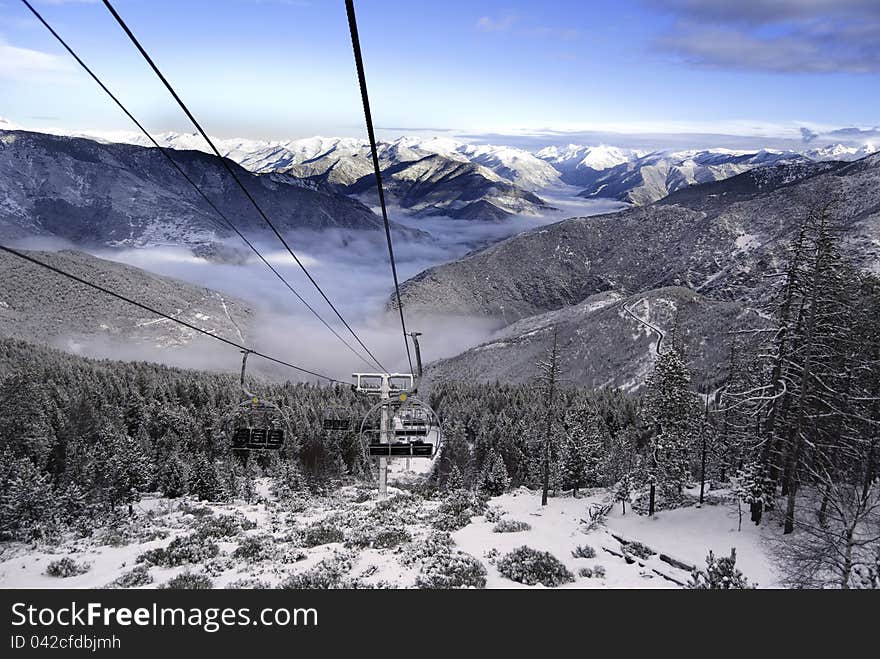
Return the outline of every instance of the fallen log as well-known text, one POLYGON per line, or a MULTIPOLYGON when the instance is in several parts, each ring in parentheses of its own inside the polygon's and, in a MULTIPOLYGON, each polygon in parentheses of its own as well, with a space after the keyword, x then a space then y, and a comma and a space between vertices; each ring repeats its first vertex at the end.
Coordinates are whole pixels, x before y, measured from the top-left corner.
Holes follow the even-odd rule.
POLYGON ((693 572, 696 568, 696 566, 688 564, 682 561, 672 557, 666 554, 660 553, 658 557, 663 561, 672 566, 683 570, 689 572, 693 572))

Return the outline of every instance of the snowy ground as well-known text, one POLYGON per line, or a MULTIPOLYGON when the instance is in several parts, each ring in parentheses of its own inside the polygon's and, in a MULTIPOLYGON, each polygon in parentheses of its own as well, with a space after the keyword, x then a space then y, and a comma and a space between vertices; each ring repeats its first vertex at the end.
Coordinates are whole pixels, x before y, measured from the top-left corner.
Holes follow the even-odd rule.
MULTIPOLYGON (((7 588, 102 588, 134 568, 145 551, 167 546, 176 537, 188 536, 205 525, 204 519, 233 515, 257 526, 210 539, 220 548, 217 556, 176 567, 144 564, 153 581, 141 587, 155 588, 184 571, 207 576, 216 589, 237 582, 244 586, 274 587, 291 575, 306 573, 322 561, 342 561, 346 586, 413 588, 423 563, 406 559, 432 533, 431 522, 439 501, 415 499, 403 522, 411 540, 388 548, 356 548, 338 541, 310 547, 303 540, 302 530, 324 519, 341 520, 347 530, 373 514, 376 502, 365 489, 348 486, 329 496, 280 501, 270 493, 267 479, 261 479, 256 503, 206 504, 192 501, 149 498, 139 503, 136 517, 124 534, 101 529, 87 539, 69 538, 56 547, 0 544, 0 587, 7 588), (48 564, 64 556, 91 567, 84 574, 63 578, 45 575, 48 564), (234 552, 251 535, 267 540, 268 552, 244 558, 234 552)), ((496 566, 498 558, 523 545, 553 554, 576 576, 582 568, 604 568, 604 577, 578 577, 565 588, 677 588, 688 579, 689 571, 660 559, 660 555, 702 568, 709 549, 726 556, 735 546, 738 566, 750 580, 762 587, 774 587, 777 580, 759 529, 745 521, 738 532, 736 514, 724 505, 711 505, 659 512, 653 519, 629 511, 623 516, 617 503, 603 523, 591 524, 590 511, 610 501, 606 489, 591 490, 578 497, 551 497, 548 507, 540 507, 540 494, 521 489, 490 500, 489 518, 523 521, 531 525, 531 530, 497 534, 485 515, 473 517, 470 524, 451 534, 456 548, 479 559, 487 569, 487 588, 528 588, 501 575, 496 566), (572 551, 587 544, 595 550, 594 558, 573 558, 572 551), (627 543, 636 540, 657 553, 632 552, 627 543)))

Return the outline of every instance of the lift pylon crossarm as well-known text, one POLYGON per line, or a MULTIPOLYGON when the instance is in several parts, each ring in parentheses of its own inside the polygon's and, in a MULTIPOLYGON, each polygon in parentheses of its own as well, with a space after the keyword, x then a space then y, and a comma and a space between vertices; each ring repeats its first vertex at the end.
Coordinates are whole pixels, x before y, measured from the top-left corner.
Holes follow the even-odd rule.
POLYGON ((355 388, 357 392, 387 397, 391 394, 407 393, 414 390, 415 382, 413 374, 409 373, 353 373, 352 377, 356 379, 355 388))

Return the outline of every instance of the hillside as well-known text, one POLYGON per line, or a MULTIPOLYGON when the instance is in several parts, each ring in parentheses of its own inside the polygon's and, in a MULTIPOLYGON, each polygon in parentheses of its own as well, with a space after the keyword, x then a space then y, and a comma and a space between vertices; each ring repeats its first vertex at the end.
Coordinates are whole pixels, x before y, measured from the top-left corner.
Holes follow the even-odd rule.
POLYGON ((591 388, 611 387, 632 390, 641 386, 657 355, 658 334, 650 329, 649 324, 666 332, 664 349, 671 340, 670 331, 678 321, 677 340, 684 348, 692 371, 711 381, 723 371, 735 330, 762 326, 765 321, 739 303, 712 300, 685 288, 667 287, 627 297, 612 291, 593 295, 578 304, 522 319, 501 330, 488 342, 470 349, 455 357, 430 364, 426 373, 426 382, 449 381, 529 383, 539 374, 538 364, 545 356, 555 330, 565 366, 564 379, 570 383, 591 388))
POLYGON ((413 309, 441 307, 451 313, 496 316, 508 322, 577 303, 596 293, 613 290, 628 295, 678 284, 718 299, 753 299, 755 288, 765 285, 765 274, 773 271, 789 239, 812 200, 823 198, 833 191, 846 200, 842 208, 843 229, 850 246, 866 268, 878 268, 876 241, 880 240, 880 156, 875 155, 825 171, 809 171, 807 177, 792 183, 788 176, 766 177, 767 185, 757 186, 752 175, 752 191, 742 192, 743 179, 737 178, 687 190, 661 203, 629 209, 619 213, 570 219, 519 235, 451 263, 426 270, 402 285, 403 304, 413 309))
MULTIPOLYGON (((0 335, 45 343, 62 343, 68 347, 86 339, 103 338, 170 348, 188 345, 199 335, 194 331, 161 318, 4 252, 0 254, 0 335)), ((243 302, 215 291, 74 251, 27 253, 34 258, 101 285, 219 336, 238 342, 246 340, 253 313, 243 302)))

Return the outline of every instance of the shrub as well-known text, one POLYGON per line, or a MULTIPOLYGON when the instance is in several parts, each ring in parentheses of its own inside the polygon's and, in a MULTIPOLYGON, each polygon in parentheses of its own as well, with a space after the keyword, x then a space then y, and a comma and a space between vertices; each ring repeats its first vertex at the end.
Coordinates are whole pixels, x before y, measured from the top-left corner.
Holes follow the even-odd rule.
POLYGON ((140 555, 137 560, 138 563, 144 562, 169 567, 179 566, 188 563, 198 563, 214 557, 219 553, 219 547, 214 543, 195 534, 187 536, 180 536, 172 540, 167 547, 148 551, 140 555))
POLYGON ((626 550, 633 555, 644 560, 649 558, 656 553, 650 547, 638 542, 634 541, 625 545, 626 550))
POLYGON ((201 520, 197 528, 197 534, 203 538, 224 538, 236 536, 242 531, 256 528, 256 523, 250 520, 240 513, 232 515, 224 515, 207 517, 201 520))
POLYGON ((484 588, 486 584, 486 569, 478 559, 468 554, 459 551, 454 553, 441 553, 428 560, 423 567, 421 572, 416 581, 416 587, 423 589, 448 589, 471 588, 484 588))
POLYGON ((213 589, 213 582, 207 576, 195 574, 187 571, 180 574, 158 587, 161 589, 187 590, 208 589, 213 589))
POLYGON ((203 517, 213 515, 214 511, 210 507, 191 503, 185 501, 179 505, 179 510, 183 513, 192 515, 196 517, 203 517))
POLYGON ((487 506, 484 498, 464 489, 459 489, 450 492, 437 509, 437 515, 433 524, 438 530, 453 531, 463 528, 469 524, 473 516, 479 515, 485 512, 487 506))
POLYGON ((593 578, 594 572, 591 568, 587 567, 582 567, 578 572, 578 576, 585 578, 593 578))
POLYGON ((548 552, 539 551, 526 546, 522 546, 507 554, 498 563, 498 568, 501 574, 512 580, 529 585, 540 583, 547 587, 554 587, 574 580, 574 577, 564 564, 548 552))
POLYGON ((311 569, 290 576, 280 584, 278 588, 299 590, 306 589, 341 589, 347 587, 343 577, 352 569, 352 556, 347 553, 337 553, 332 556, 324 559, 311 569))
POLYGON ((401 492, 378 502, 368 514, 370 518, 378 520, 384 523, 394 523, 399 525, 412 523, 416 521, 418 512, 423 501, 422 497, 408 492, 401 492))
POLYGON ((91 566, 87 563, 78 563, 69 557, 65 557, 49 563, 46 570, 46 575, 61 578, 67 578, 80 575, 89 571, 91 566))
POLYGON ((131 570, 122 575, 108 585, 107 588, 133 588, 149 584, 153 582, 153 578, 149 571, 149 565, 142 564, 135 567, 131 570))
POLYGON ((372 520, 371 519, 351 530, 345 537, 345 546, 350 547, 357 547, 361 548, 368 547, 379 549, 395 547, 401 544, 408 542, 412 539, 411 535, 403 526, 385 524, 372 520))
POLYGON ((244 578, 230 583, 225 586, 226 589, 268 589, 271 587, 269 583, 255 578, 244 578))
POLYGON ((404 565, 411 566, 418 562, 424 561, 436 555, 450 553, 453 546, 454 542, 450 534, 444 531, 432 531, 429 535, 424 538, 413 541, 403 550, 401 560, 404 565))
POLYGON ((340 542, 344 542, 344 532, 334 521, 329 519, 319 521, 312 524, 305 528, 302 533, 301 542, 304 547, 313 547, 321 545, 340 542))
POLYGON ((267 534, 265 535, 249 536, 243 539, 232 553, 232 557, 236 559, 257 562, 274 558, 277 554, 277 550, 274 538, 267 534))
POLYGON ((593 574, 595 578, 605 578, 606 574, 605 566, 599 565, 595 565, 593 569, 593 574))
POLYGON ((736 553, 733 549, 730 556, 716 559, 711 549, 706 559, 707 567, 705 571, 695 570, 690 581, 686 587, 692 589, 752 589, 756 587, 750 584, 742 572, 735 567, 736 561, 736 553))
POLYGON ((582 546, 578 546, 572 553, 573 558, 581 558, 590 559, 595 558, 596 554, 595 550, 592 546, 588 545, 584 545, 582 546))
POLYGON ((485 513, 485 518, 487 522, 491 523, 495 523, 501 520, 506 513, 500 506, 489 506, 485 513))
POLYGON ((493 532, 498 533, 506 533, 527 531, 531 530, 531 526, 526 522, 508 519, 503 519, 493 526, 493 532))

